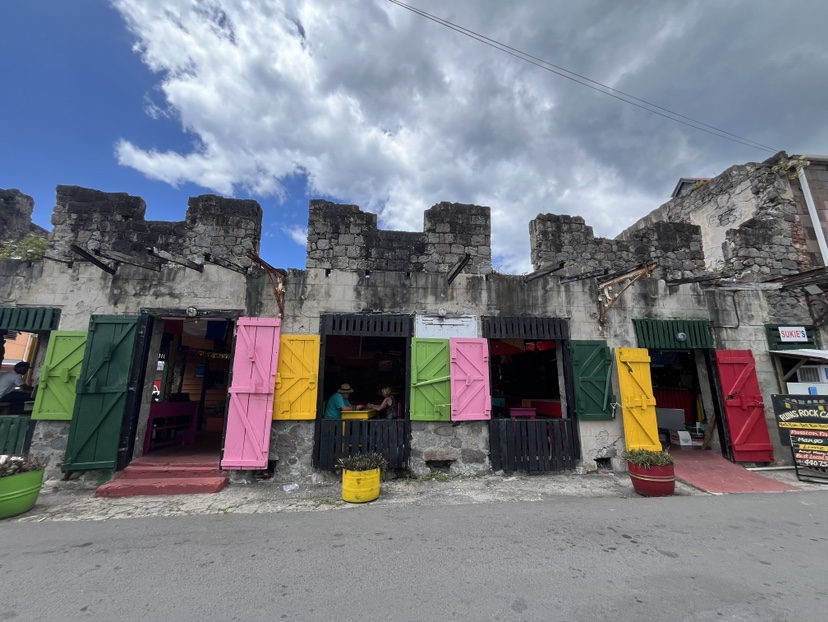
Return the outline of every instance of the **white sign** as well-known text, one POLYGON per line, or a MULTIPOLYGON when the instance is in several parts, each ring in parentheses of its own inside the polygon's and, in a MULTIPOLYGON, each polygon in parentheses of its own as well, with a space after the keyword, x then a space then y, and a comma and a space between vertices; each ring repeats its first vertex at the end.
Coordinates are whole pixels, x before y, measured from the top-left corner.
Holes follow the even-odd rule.
POLYGON ((781 342, 807 342, 808 338, 807 333, 804 327, 778 327, 781 342))

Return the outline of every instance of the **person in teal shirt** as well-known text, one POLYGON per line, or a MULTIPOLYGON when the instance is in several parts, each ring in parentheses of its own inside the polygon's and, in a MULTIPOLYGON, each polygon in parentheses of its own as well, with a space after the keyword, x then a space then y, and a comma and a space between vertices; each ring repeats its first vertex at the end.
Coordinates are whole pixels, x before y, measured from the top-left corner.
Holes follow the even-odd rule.
POLYGON ((324 414, 324 419, 341 419, 342 411, 352 411, 361 409, 361 405, 351 405, 347 398, 353 391, 348 383, 341 385, 339 389, 329 399, 326 406, 324 414))

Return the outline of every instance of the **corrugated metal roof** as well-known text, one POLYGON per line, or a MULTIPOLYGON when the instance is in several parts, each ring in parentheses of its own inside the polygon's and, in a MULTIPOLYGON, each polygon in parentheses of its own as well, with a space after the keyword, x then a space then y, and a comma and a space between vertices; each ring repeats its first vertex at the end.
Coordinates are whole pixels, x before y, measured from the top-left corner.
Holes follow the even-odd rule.
POLYGON ((796 358, 820 360, 821 361, 828 361, 828 350, 808 349, 798 349, 796 350, 776 350, 768 351, 772 354, 787 356, 796 358))

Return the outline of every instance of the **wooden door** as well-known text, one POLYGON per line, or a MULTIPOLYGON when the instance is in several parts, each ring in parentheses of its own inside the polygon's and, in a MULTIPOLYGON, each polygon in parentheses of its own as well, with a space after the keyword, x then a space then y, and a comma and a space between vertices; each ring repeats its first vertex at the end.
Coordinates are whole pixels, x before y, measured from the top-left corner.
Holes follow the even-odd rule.
POLYGON ((612 355, 605 341, 596 340, 594 341, 573 341, 571 344, 573 373, 575 392, 576 417, 581 420, 606 420, 615 418, 615 397, 612 393, 611 377, 612 369, 612 355))
POLYGON ((316 418, 316 408, 318 385, 318 374, 320 351, 320 337, 316 335, 281 335, 280 343, 279 360, 275 383, 275 389, 273 419, 280 420, 312 420, 316 418))
POLYGON ((235 343, 223 455, 221 466, 225 469, 252 470, 267 468, 270 440, 271 423, 273 416, 273 401, 280 343, 280 320, 275 318, 239 318, 236 325, 235 343))
POLYGON ((87 340, 87 333, 82 331, 51 331, 45 359, 40 371, 39 382, 32 415, 32 420, 71 420, 75 403, 77 382, 80 377, 87 340))
POLYGON ((411 343, 411 394, 410 416, 411 420, 440 421, 450 421, 450 364, 449 341, 444 339, 428 339, 412 338, 411 343))
POLYGON ((638 348, 617 348, 616 354, 626 449, 646 449, 661 452, 662 446, 658 436, 657 423, 650 371, 650 358, 647 350, 638 348))
POLYGON ((488 340, 480 338, 451 338, 450 343, 451 421, 490 420, 492 407, 489 374, 488 340))

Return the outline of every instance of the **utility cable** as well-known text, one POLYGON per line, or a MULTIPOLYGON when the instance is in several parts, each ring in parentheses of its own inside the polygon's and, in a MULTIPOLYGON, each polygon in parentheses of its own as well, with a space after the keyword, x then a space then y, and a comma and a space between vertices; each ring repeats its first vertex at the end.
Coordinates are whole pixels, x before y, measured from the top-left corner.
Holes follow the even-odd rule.
POLYGON ((629 94, 534 56, 431 14, 397 0, 387 0, 392 3, 432 21, 542 69, 586 87, 667 119, 706 133, 753 148, 774 153, 778 150, 694 119, 629 94))

